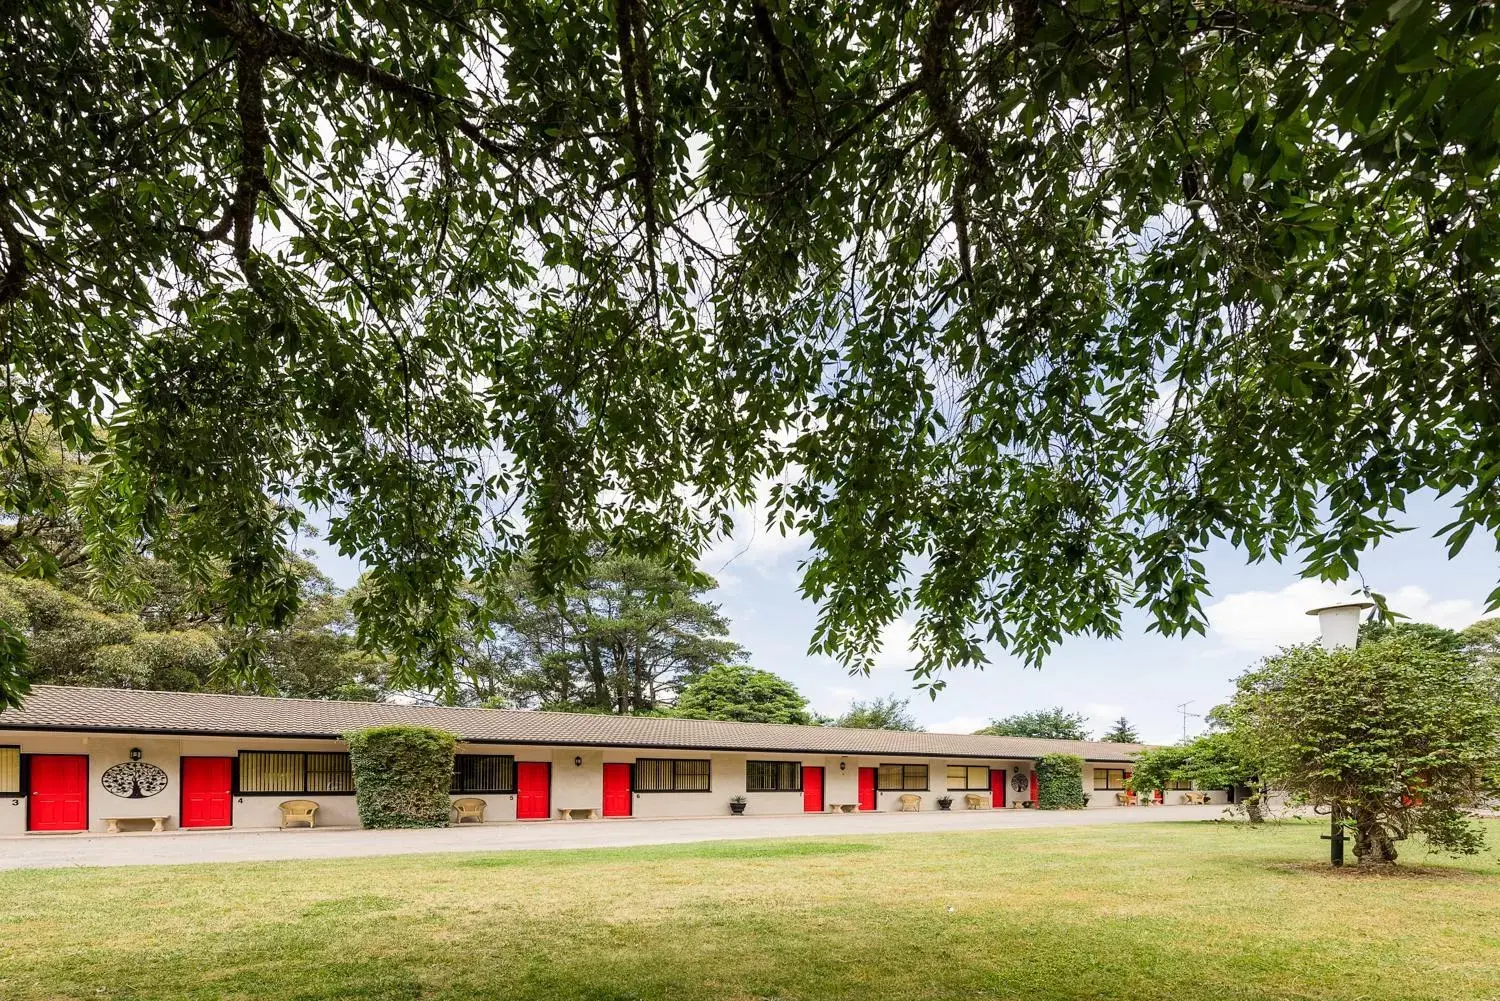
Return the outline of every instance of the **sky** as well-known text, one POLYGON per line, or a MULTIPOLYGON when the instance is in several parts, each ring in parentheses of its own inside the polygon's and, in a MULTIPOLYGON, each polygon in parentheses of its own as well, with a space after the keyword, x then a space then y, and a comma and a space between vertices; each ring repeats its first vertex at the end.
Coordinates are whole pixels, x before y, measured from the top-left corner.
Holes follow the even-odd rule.
MULTIPOLYGON (((1251 565, 1229 545, 1209 550, 1204 559, 1215 594, 1204 605, 1211 625, 1206 635, 1179 639, 1146 632, 1147 616, 1128 613, 1119 640, 1080 638, 1063 643, 1037 670, 994 650, 986 669, 949 672, 947 688, 932 699, 926 691, 913 691, 908 669, 917 659, 906 647, 911 625, 900 622, 888 630, 876 670, 867 676, 849 676, 831 659, 806 653, 818 610, 798 594, 798 561, 807 553, 802 541, 757 529, 751 518, 741 518, 735 535, 704 555, 701 565, 720 582, 714 595, 732 624, 732 638, 750 650, 750 662, 793 681, 819 712, 836 716, 852 700, 893 694, 911 698, 910 709, 927 730, 971 733, 992 718, 1057 705, 1085 714, 1096 737, 1123 714, 1148 742, 1169 743, 1203 730, 1201 715, 1230 697, 1234 678, 1282 645, 1317 639, 1317 622, 1306 610, 1346 598, 1356 584, 1333 585, 1302 579, 1297 563, 1251 565)), ((1405 523, 1414 528, 1365 553, 1360 565, 1369 587, 1388 596, 1392 609, 1419 620, 1459 629, 1482 617, 1485 598, 1500 577, 1495 549, 1481 536, 1450 562, 1445 545, 1432 534, 1453 519, 1448 506, 1432 501, 1410 507, 1405 523)))
MULTIPOLYGON (((1147 742, 1168 743, 1203 730, 1202 714, 1229 698, 1235 677, 1283 645, 1317 639, 1317 622, 1305 610, 1348 597, 1354 584, 1335 585, 1302 579, 1298 563, 1251 565, 1229 545, 1211 549, 1204 557, 1214 595, 1204 603, 1210 624, 1206 635, 1172 639, 1146 632, 1148 617, 1128 611, 1119 640, 1080 638, 1065 642, 1038 668, 1030 668, 994 649, 985 669, 949 672, 947 687, 934 698, 915 689, 908 671, 917 657, 907 648, 911 624, 899 621, 889 628, 874 672, 850 677, 833 659, 807 653, 818 609, 800 596, 798 563, 807 553, 803 540, 767 531, 753 511, 737 519, 736 533, 704 554, 699 564, 719 582, 709 599, 719 604, 731 624, 731 638, 749 650, 751 664, 793 681, 820 714, 839 715, 855 700, 894 694, 910 698, 910 709, 925 730, 970 733, 993 718, 1056 705, 1086 715, 1096 737, 1123 714, 1147 742)), ((1369 586, 1387 596, 1393 609, 1417 620, 1460 629, 1483 616, 1484 599, 1500 577, 1495 548, 1479 533, 1453 561, 1434 532, 1452 520, 1451 509, 1437 501, 1411 505, 1405 523, 1413 528, 1365 553, 1360 565, 1369 586)), ((352 586, 359 566, 314 541, 318 562, 338 585, 352 586)))

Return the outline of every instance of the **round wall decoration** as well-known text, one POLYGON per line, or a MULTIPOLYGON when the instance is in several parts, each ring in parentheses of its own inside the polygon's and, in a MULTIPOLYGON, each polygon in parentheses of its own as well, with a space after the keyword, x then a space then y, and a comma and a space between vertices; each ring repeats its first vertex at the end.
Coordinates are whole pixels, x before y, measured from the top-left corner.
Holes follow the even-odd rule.
POLYGON ((1027 791, 1029 787, 1029 778, 1027 774, 1020 771, 1016 771, 1011 781, 1013 791, 1020 792, 1027 791))
POLYGON ((102 774, 101 783, 106 790, 117 797, 137 799, 151 797, 163 791, 169 782, 164 770, 153 764, 140 761, 127 761, 110 767, 102 774))

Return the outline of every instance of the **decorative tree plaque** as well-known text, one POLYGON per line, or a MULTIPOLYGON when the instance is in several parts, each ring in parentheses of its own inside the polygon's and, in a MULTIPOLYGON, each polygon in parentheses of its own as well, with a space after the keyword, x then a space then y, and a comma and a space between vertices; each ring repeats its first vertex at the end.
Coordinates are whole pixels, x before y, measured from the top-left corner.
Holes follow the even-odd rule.
POLYGON ((156 765, 140 761, 127 761, 110 767, 102 774, 101 783, 106 790, 117 797, 136 799, 151 797, 163 791, 169 782, 164 770, 156 765))

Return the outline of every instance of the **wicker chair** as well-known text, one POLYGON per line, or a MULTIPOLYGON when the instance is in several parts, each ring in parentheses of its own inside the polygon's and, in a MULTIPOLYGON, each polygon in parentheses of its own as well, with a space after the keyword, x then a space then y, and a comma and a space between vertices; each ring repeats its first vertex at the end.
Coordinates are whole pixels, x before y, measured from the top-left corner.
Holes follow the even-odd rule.
POLYGON ((464 798, 453 801, 452 806, 455 826, 467 823, 483 824, 486 803, 483 799, 475 798, 464 798))
POLYGON ((1138 798, 1136 793, 1132 792, 1117 792, 1115 795, 1117 805, 1124 806, 1133 806, 1138 805, 1138 798))
POLYGON ((921 797, 914 794, 904 794, 899 797, 899 812, 920 812, 921 797))
POLYGON ((980 794, 968 793, 964 798, 966 809, 973 810, 984 809, 988 807, 988 798, 980 794))
POLYGON ((282 814, 281 830, 297 825, 304 825, 309 828, 315 828, 315 817, 319 807, 316 802, 305 800, 292 800, 279 804, 279 808, 282 814))

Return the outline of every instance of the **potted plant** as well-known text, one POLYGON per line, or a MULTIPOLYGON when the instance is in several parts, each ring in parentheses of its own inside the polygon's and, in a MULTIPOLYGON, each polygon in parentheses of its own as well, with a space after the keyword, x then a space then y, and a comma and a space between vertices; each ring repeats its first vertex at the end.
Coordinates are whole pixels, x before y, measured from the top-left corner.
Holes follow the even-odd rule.
POLYGON ((953 802, 952 797, 944 795, 936 800, 938 806, 941 811, 949 811, 953 802))
POLYGON ((742 795, 736 795, 730 799, 729 805, 733 815, 744 815, 747 805, 746 797, 742 795))

